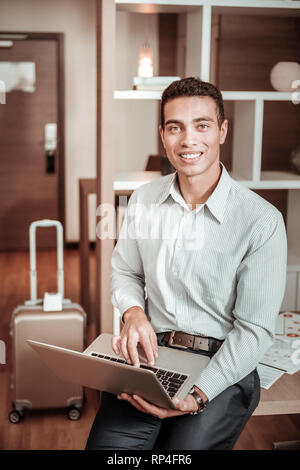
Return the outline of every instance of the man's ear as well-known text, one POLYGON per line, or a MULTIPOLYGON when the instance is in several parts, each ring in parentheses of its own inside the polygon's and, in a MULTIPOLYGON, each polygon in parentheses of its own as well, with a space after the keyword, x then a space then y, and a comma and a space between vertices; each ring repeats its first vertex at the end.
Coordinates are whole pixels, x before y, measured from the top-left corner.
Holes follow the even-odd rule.
POLYGON ((228 121, 229 120, 225 119, 222 124, 221 126, 220 133, 220 144, 223 144, 225 141, 227 135, 228 129, 228 121))
POLYGON ((159 131, 163 146, 165 149, 164 136, 164 130, 160 124, 159 127, 159 131))

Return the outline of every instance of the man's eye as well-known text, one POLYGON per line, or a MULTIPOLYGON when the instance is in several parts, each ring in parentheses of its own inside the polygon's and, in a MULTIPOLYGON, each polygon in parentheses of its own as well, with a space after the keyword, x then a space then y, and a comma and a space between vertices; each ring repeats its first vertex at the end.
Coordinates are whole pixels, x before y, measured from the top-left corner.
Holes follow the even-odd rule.
POLYGON ((206 124, 201 124, 197 127, 201 129, 201 130, 205 130, 209 128, 210 127, 206 124))
POLYGON ((169 128, 170 132, 174 133, 178 133, 180 131, 180 127, 178 126, 173 126, 169 128))

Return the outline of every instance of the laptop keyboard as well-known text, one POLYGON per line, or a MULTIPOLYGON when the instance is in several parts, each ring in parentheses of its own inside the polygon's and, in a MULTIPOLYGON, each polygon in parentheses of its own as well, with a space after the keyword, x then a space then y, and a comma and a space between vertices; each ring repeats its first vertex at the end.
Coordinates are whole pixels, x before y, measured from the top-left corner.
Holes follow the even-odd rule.
MULTIPOLYGON (((142 364, 141 363, 140 368, 150 370, 154 372, 157 378, 168 394, 172 399, 175 395, 188 378, 189 376, 183 374, 177 371, 175 371, 153 367, 142 364)), ((130 366, 132 364, 129 364, 123 359, 112 356, 92 352, 91 355, 97 357, 115 362, 122 363, 130 366)))

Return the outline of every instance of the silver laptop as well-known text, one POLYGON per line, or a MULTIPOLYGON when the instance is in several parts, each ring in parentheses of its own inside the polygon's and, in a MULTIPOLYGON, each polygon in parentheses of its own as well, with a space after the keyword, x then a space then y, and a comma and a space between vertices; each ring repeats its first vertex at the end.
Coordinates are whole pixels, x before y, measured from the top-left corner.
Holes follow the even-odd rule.
POLYGON ((127 364, 122 355, 116 355, 111 347, 112 334, 100 334, 83 353, 31 340, 27 340, 31 347, 38 352, 43 362, 64 382, 70 382, 91 388, 116 394, 124 392, 139 395, 150 402, 164 408, 175 408, 171 398, 183 399, 194 384, 197 377, 209 362, 210 358, 199 354, 195 354, 183 349, 181 350, 158 346, 158 356, 153 367, 148 366, 145 354, 139 345, 140 368, 127 364))

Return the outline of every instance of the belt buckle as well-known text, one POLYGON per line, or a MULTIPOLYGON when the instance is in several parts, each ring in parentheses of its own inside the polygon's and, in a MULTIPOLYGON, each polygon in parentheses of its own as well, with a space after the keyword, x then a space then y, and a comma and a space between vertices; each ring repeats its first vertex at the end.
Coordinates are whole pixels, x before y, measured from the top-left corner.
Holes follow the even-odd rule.
POLYGON ((170 336, 168 342, 168 346, 172 347, 176 347, 175 346, 182 349, 189 349, 185 346, 184 346, 177 344, 176 345, 173 343, 173 339, 176 333, 176 331, 174 330, 170 332, 170 336))

